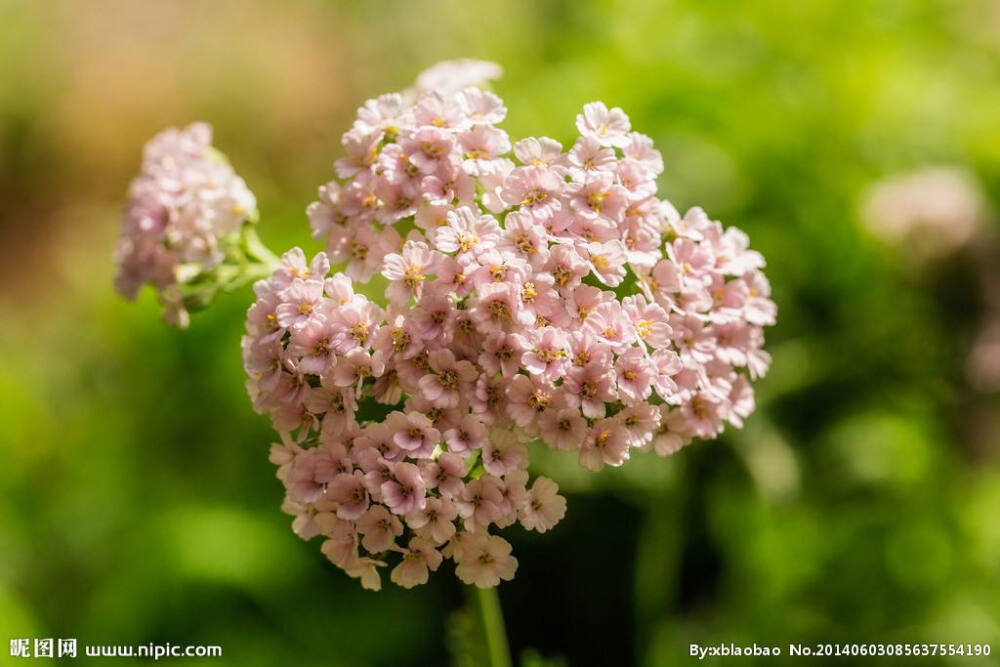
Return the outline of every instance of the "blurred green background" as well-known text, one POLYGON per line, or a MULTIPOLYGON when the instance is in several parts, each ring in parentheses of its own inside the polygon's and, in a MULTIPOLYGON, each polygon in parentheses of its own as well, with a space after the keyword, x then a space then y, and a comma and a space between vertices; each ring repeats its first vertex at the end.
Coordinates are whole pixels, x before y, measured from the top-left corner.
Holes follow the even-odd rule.
POLYGON ((780 320, 767 334, 774 370, 758 387, 759 409, 743 430, 671 457, 637 456, 624 468, 591 475, 563 456, 538 457, 537 470, 555 477, 570 498, 566 521, 545 536, 507 530, 521 564, 517 578, 499 589, 513 650, 530 664, 685 664, 690 643, 993 642, 991 660, 925 658, 919 664, 1000 664, 1000 394, 967 381, 967 359, 1000 294, 993 211, 1000 202, 1000 4, 997 0, 623 1, 541 0, 327 3, 316 0, 218 2, 0 1, 0 640, 2 664, 8 637, 78 637, 81 643, 220 644, 225 665, 439 665, 463 651, 463 590, 447 570, 420 589, 364 592, 290 532, 267 452, 272 432, 245 397, 238 343, 250 290, 227 296, 180 334, 161 325, 152 293, 130 306, 113 293, 110 255, 128 182, 137 169, 142 142, 163 127, 204 119, 260 200, 262 236, 274 247, 320 248, 309 238, 304 208, 340 153, 339 137, 364 99, 409 85, 419 70, 443 58, 476 57, 499 61, 507 72, 494 88, 507 101, 511 137, 543 134, 569 141, 578 109, 595 98, 623 108, 666 156, 660 191, 681 209, 698 204, 725 223, 741 226, 767 258, 780 320), (975 177, 988 203, 976 239, 926 262, 862 225, 860 204, 872 182, 929 164, 957 165, 975 177))

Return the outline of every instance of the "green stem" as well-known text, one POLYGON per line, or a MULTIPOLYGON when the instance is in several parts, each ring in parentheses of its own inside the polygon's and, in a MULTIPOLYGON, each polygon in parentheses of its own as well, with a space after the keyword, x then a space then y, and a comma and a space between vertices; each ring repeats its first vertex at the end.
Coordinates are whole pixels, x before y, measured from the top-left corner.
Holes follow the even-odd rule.
POLYGON ((478 607, 484 632, 491 667, 511 667, 510 657, 500 602, 496 587, 477 589, 478 607))
POLYGON ((272 252, 261 240, 254 229, 251 225, 247 225, 244 231, 244 246, 250 256, 261 261, 261 262, 269 267, 271 271, 280 266, 281 261, 279 257, 272 252))
POLYGON ((270 276, 274 270, 272 266, 266 263, 255 263, 242 266, 238 276, 231 280, 226 282, 222 287, 223 291, 228 292, 234 291, 242 287, 247 284, 255 282, 260 279, 270 276))

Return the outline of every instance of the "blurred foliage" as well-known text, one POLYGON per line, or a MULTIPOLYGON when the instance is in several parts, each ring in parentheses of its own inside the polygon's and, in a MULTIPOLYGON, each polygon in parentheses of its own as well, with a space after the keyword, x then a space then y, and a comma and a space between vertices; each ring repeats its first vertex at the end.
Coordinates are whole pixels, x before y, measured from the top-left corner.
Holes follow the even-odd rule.
MULTIPOLYGON (((673 0, 325 3, 318 0, 156 3, 0 0, 0 308, 0 628, 11 637, 78 637, 81 642, 221 644, 226 655, 205 664, 387 665, 448 663, 449 617, 461 619, 463 591, 447 572, 416 591, 364 592, 291 534, 266 452, 272 434, 243 394, 238 341, 250 290, 224 298, 182 334, 160 326, 152 294, 129 306, 112 294, 110 254, 124 193, 144 140, 163 126, 204 118, 260 200, 262 236, 276 248, 299 244, 314 252, 302 211, 340 153, 339 136, 364 98, 408 85, 419 69, 441 59, 468 56, 497 60, 508 72, 495 88, 508 102, 510 135, 570 138, 576 111, 593 98, 623 107, 666 156, 662 190, 681 209, 697 204, 746 232, 767 258, 780 322, 768 335, 774 371, 759 387, 759 409, 743 430, 664 459, 641 455, 624 468, 593 476, 565 457, 538 451, 537 470, 557 479, 570 496, 567 520, 546 536, 509 531, 521 566, 517 579, 500 589, 513 651, 526 665, 683 663, 690 643, 991 642, 1000 655, 1000 439, 997 395, 972 392, 961 371, 984 307, 975 258, 963 253, 914 271, 904 248, 883 246, 857 223, 858 200, 868 183, 896 171, 933 163, 962 164, 980 179, 995 207, 1000 189, 1000 4, 995 0, 756 0, 673 0)), ((953 664, 998 664, 959 658, 953 664)))

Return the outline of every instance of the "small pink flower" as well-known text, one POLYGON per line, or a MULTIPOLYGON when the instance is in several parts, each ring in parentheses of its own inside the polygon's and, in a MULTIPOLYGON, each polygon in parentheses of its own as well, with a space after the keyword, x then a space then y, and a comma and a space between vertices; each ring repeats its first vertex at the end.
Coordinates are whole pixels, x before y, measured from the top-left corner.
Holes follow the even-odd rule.
POLYGON ((641 402, 627 407, 617 414, 623 426, 628 430, 631 447, 645 447, 650 441, 655 430, 660 426, 661 414, 658 407, 645 402, 641 402))
POLYGON ((586 175, 585 181, 571 185, 569 202, 573 210, 577 215, 590 219, 601 217, 615 221, 621 218, 627 204, 627 191, 615 183, 613 174, 606 172, 594 171, 586 175))
POLYGON ((579 253, 572 247, 568 245, 558 245, 552 248, 549 261, 544 268, 554 277, 554 287, 564 293, 576 287, 591 269, 590 263, 581 257, 579 253))
POLYGON ((481 251, 476 258, 477 269, 470 266, 471 271, 470 280, 475 289, 480 290, 485 286, 492 283, 520 283, 529 277, 530 269, 527 263, 520 257, 511 252, 494 249, 481 251))
POLYGON ((654 449, 659 456, 667 456, 678 451, 689 443, 693 437, 687 421, 678 411, 672 411, 666 404, 659 407, 662 415, 660 428, 654 433, 652 443, 654 449))
POLYGON ((392 462, 403 459, 403 452, 393 441, 394 432, 387 421, 377 423, 369 423, 362 429, 352 443, 351 454, 361 468, 366 472, 374 467, 376 461, 381 460, 392 462), (365 460, 364 456, 372 453, 373 458, 365 460))
POLYGON ((501 194, 504 200, 512 205, 516 205, 529 212, 536 220, 543 221, 553 216, 562 206, 560 194, 564 184, 556 173, 539 167, 519 167, 514 170, 506 180, 501 194))
POLYGON ((351 521, 340 519, 333 515, 317 515, 317 522, 323 525, 322 533, 329 538, 321 545, 321 551, 331 562, 340 567, 344 568, 356 565, 358 558, 358 551, 359 541, 357 531, 351 521))
POLYGON ((474 286, 471 280, 472 275, 478 270, 479 266, 472 255, 465 254, 458 258, 446 257, 440 262, 436 285, 445 288, 451 289, 457 298, 463 298, 469 295, 474 286))
POLYGON ((656 263, 662 258, 660 230, 657 219, 637 214, 635 206, 630 206, 626 211, 626 215, 623 226, 621 239, 626 248, 626 256, 628 262, 641 282, 656 263))
POLYGON ((519 513, 521 524, 527 529, 543 533, 553 527, 566 515, 566 499, 558 494, 558 485, 553 481, 545 477, 537 477, 519 513))
POLYGON ((390 469, 390 479, 381 485, 381 493, 383 502, 393 513, 405 515, 422 506, 425 501, 426 486, 419 468, 415 465, 408 463, 394 463, 390 469))
POLYGON ((351 473, 340 473, 332 480, 328 487, 328 494, 331 500, 337 504, 336 515, 342 519, 355 520, 360 518, 369 507, 369 495, 363 481, 363 475, 358 471, 351 473))
POLYGON ((615 293, 588 285, 577 285, 570 294, 567 305, 570 310, 580 321, 584 321, 592 310, 602 303, 615 299, 615 293))
POLYGON ((625 246, 619 240, 611 240, 603 242, 587 243, 586 250, 591 269, 598 278, 607 285, 612 287, 619 286, 626 275, 625 263, 627 259, 625 246))
POLYGON ((361 541, 362 546, 370 553, 375 554, 386 551, 395 545, 395 538, 403 534, 403 526, 400 520, 385 507, 381 505, 374 505, 357 521, 357 531, 364 536, 361 541))
POLYGON ((489 283, 479 289, 478 298, 470 311, 478 329, 485 333, 489 333, 508 330, 514 326, 520 313, 520 299, 515 286, 509 283, 489 283))
POLYGON ((484 423, 491 424, 499 421, 498 416, 506 414, 506 389, 509 382, 502 378, 493 378, 482 376, 476 382, 475 394, 472 399, 471 404, 473 411, 484 423))
POLYGON ((380 183, 369 170, 363 170, 353 177, 352 181, 345 185, 341 192, 340 199, 341 211, 347 218, 367 223, 371 222, 378 210, 380 203, 376 190, 380 183))
POLYGON ((296 280, 281 294, 282 302, 276 309, 277 320, 279 325, 286 328, 302 328, 311 323, 321 323, 326 318, 322 311, 323 282, 316 280, 296 280))
POLYGON ((296 452, 291 446, 287 446, 280 443, 272 443, 269 453, 269 461, 279 467, 276 475, 279 479, 284 480, 294 460, 296 452))
POLYGON ((401 139, 400 144, 401 149, 408 154, 410 162, 414 164, 422 174, 431 174, 436 172, 444 161, 449 159, 456 140, 453 135, 441 128, 435 127, 425 127, 417 130, 411 137, 401 139))
POLYGON ((447 497, 428 497, 423 508, 415 510, 406 517, 407 524, 421 536, 429 539, 436 544, 442 544, 450 539, 454 535, 456 530, 454 521, 458 516, 458 510, 453 501, 447 497))
POLYGON ((699 244, 687 238, 678 238, 672 245, 668 246, 675 264, 679 267, 681 274, 685 280, 699 280, 707 276, 711 270, 714 262, 710 250, 703 244, 699 244))
POLYGON ((542 327, 551 325, 556 327, 565 328, 569 326, 570 318, 562 298, 552 286, 553 280, 550 276, 543 274, 536 274, 533 278, 525 280, 521 283, 520 297, 522 306, 519 321, 524 327, 542 327))
POLYGON ((505 505, 508 514, 495 524, 499 527, 505 527, 516 522, 518 518, 517 513, 525 506, 530 492, 526 488, 529 477, 528 472, 522 468, 509 471, 503 478, 505 505))
POLYGON ((494 332, 486 337, 482 345, 482 352, 478 358, 478 363, 487 373, 494 374, 499 373, 506 377, 512 377, 520 367, 526 343, 524 337, 518 334, 509 334, 502 332, 494 332))
POLYGON ((384 361, 380 352, 373 355, 363 348, 355 348, 339 359, 333 371, 333 383, 340 387, 356 387, 356 395, 360 396, 363 383, 367 379, 380 376, 384 368, 384 361))
MULTIPOLYGON (((489 126, 501 122, 506 116, 507 111, 499 97, 491 92, 475 87, 476 83, 465 86, 456 96, 456 101, 465 114, 467 120, 476 127, 489 126)), ((499 77, 499 67, 489 63, 497 68, 493 72, 499 77)), ((506 149, 499 152, 506 153, 509 149, 509 140, 506 149)))
POLYGON ((523 427, 527 426, 537 419, 550 408, 560 407, 558 397, 559 393, 553 385, 536 376, 516 375, 507 387, 507 412, 517 425, 523 427))
POLYGON ((650 359, 643 350, 633 347, 618 357, 615 367, 618 385, 618 394, 623 402, 627 405, 633 405, 647 398, 651 393, 652 389, 651 385, 656 372, 655 368, 650 359))
POLYGON ((393 441, 396 445, 414 457, 428 457, 441 440, 439 431, 433 427, 432 422, 424 414, 417 412, 409 412, 405 414, 400 412, 395 412, 389 415, 388 422, 394 432, 393 441))
POLYGON ((474 414, 469 414, 463 416, 458 424, 445 432, 444 437, 449 451, 458 454, 462 454, 482 447, 486 442, 488 435, 486 427, 480 419, 474 414))
POLYGON ((290 357, 299 359, 295 366, 300 372, 315 375, 322 375, 336 363, 336 357, 334 347, 335 331, 329 322, 324 320, 310 322, 305 326, 292 330, 287 352, 290 357))
POLYGON ((546 262, 549 253, 548 242, 549 235, 545 227, 537 222, 534 217, 522 211, 513 211, 505 218, 504 227, 498 246, 501 251, 517 254, 530 263, 534 267, 538 267, 546 262))
POLYGON ((391 225, 403 219, 413 216, 417 211, 417 207, 421 201, 420 184, 412 181, 400 184, 391 183, 387 180, 378 182, 375 188, 375 194, 379 200, 379 206, 375 211, 375 219, 385 225, 391 225))
POLYGON ((468 467, 459 455, 451 452, 443 452, 436 460, 423 463, 422 474, 428 488, 437 489, 441 497, 450 497, 460 494, 464 486, 464 479, 468 473, 468 467))
POLYGON ((405 305, 411 297, 419 297, 425 282, 430 274, 434 274, 439 261, 437 254, 428 247, 426 243, 415 241, 406 241, 401 253, 392 253, 386 256, 383 264, 382 275, 389 279, 392 283, 386 290, 386 296, 395 303, 405 305))
POLYGON ((343 459, 344 452, 342 447, 319 446, 301 452, 295 457, 286 480, 289 492, 298 502, 307 503, 316 502, 324 492, 327 484, 333 480, 338 474, 344 470, 343 459))
POLYGON ((655 149, 651 138, 638 132, 632 132, 627 135, 627 140, 621 147, 626 159, 637 162, 649 173, 650 178, 654 178, 663 172, 663 161, 660 152, 655 149))
POLYGON ((674 295, 681 290, 681 273, 675 263, 665 258, 655 265, 648 281, 649 288, 654 298, 665 307, 670 307, 674 302, 674 295))
POLYGON ((584 330, 592 334, 597 341, 604 343, 617 353, 622 353, 634 343, 636 338, 636 332, 627 315, 623 310, 621 304, 616 301, 607 301, 597 306, 588 316, 584 323, 584 330))
POLYGON ((630 160, 624 160, 616 164, 617 174, 617 181, 626 192, 628 202, 641 202, 655 195, 656 191, 656 181, 650 179, 648 170, 638 162, 630 160))
POLYGON ((422 296, 415 310, 411 311, 408 316, 403 316, 404 321, 413 321, 420 337, 424 339, 441 340, 445 339, 450 332, 456 315, 456 309, 450 296, 446 293, 436 290, 426 290, 422 296))
POLYGON ((713 323, 722 324, 738 323, 743 321, 744 306, 749 294, 749 290, 746 284, 740 280, 727 280, 721 275, 715 274, 709 282, 707 288, 713 302, 711 311, 708 315, 708 320, 713 323))
POLYGON ((392 480, 391 469, 393 462, 382 457, 378 451, 373 449, 369 449, 356 453, 357 462, 364 474, 364 484, 374 502, 381 502, 381 488, 383 483, 392 480))
POLYGON ((695 362, 702 364, 711 360, 714 356, 716 342, 710 329, 705 328, 703 319, 693 316, 677 316, 671 318, 670 324, 674 331, 673 339, 682 360, 690 359, 695 362))
POLYGON ((732 384, 728 397, 731 406, 727 418, 736 428, 742 428, 745 419, 751 415, 756 406, 753 388, 745 375, 737 375, 732 384))
POLYGON ((345 567, 345 573, 350 577, 359 579, 363 588, 367 590, 377 591, 381 590, 381 578, 377 567, 386 566, 384 562, 375 560, 370 558, 359 558, 351 565, 345 567))
POLYGON ((687 419, 693 434, 697 437, 709 439, 716 437, 722 430, 724 404, 709 392, 703 392, 697 394, 680 407, 680 413, 687 419))
POLYGON ((738 367, 746 366, 748 361, 748 354, 756 347, 752 339, 752 329, 743 324, 734 322, 730 324, 716 325, 711 328, 709 333, 713 335, 716 343, 716 348, 715 352, 716 358, 731 366, 738 367))
POLYGON ((460 516, 481 526, 485 527, 503 515, 503 507, 504 501, 502 485, 497 478, 490 475, 485 475, 467 483, 460 495, 454 498, 460 516))
POLYGON ((376 155, 376 146, 380 137, 380 133, 366 128, 355 128, 345 133, 342 137, 342 143, 347 154, 345 158, 338 159, 334 164, 339 178, 349 178, 363 171, 373 163, 376 155))
POLYGON ((618 161, 613 149, 603 146, 593 136, 581 136, 565 158, 572 167, 573 177, 578 181, 585 181, 589 172, 614 172, 618 165, 618 161))
POLYGON ((677 384, 673 378, 684 368, 677 354, 671 350, 662 349, 655 351, 651 358, 654 368, 653 386, 658 395, 666 400, 672 397, 677 389, 677 384))
POLYGON ((358 110, 358 117, 355 123, 354 127, 366 132, 375 132, 379 131, 391 134, 397 133, 399 126, 405 124, 405 106, 401 95, 395 93, 381 95, 377 98, 366 101, 358 110))
POLYGON ((581 135, 591 137, 603 145, 621 147, 626 145, 629 140, 630 123, 628 118, 621 108, 615 107, 610 110, 601 102, 593 102, 585 105, 583 113, 577 116, 576 126, 581 135))
POLYGON ((608 344, 600 340, 587 329, 573 331, 569 336, 571 360, 574 367, 583 367, 589 364, 608 365, 612 364, 612 351, 608 344))
POLYGON ((498 536, 475 532, 463 545, 460 557, 457 557, 456 575, 465 583, 474 585, 480 588, 488 588, 496 586, 503 580, 511 580, 517 568, 518 562, 511 554, 511 545, 498 536))
MULTIPOLYGON (((408 310, 396 311, 390 308, 386 326, 379 329, 374 339, 374 347, 388 356, 395 355, 405 360, 416 356, 421 349, 419 342, 421 331, 417 326, 416 319, 408 310)), ((422 315, 427 311, 421 311, 422 315)))
POLYGON ((527 138, 514 143, 513 151, 517 158, 526 165, 548 169, 560 167, 564 164, 565 158, 562 153, 562 145, 557 141, 547 137, 527 138))
POLYGON ((521 358, 521 363, 525 370, 534 375, 538 375, 543 380, 555 380, 561 377, 569 367, 568 338, 562 330, 552 327, 543 327, 537 334, 534 342, 529 349, 525 350, 521 358))
POLYGON ((458 135, 458 140, 462 154, 465 159, 463 166, 467 173, 476 175, 489 169, 489 163, 510 151, 510 142, 506 132, 486 124, 477 124, 470 129, 458 135))
POLYGON ((623 312, 629 317, 639 339, 651 347, 657 349, 662 348, 669 344, 672 331, 668 323, 667 313, 657 303, 648 303, 643 295, 639 294, 622 299, 623 312))
POLYGON ((324 294, 338 305, 343 306, 350 304, 357 304, 367 302, 367 299, 356 294, 353 287, 353 282, 350 277, 345 274, 338 274, 328 277, 324 281, 324 294))
POLYGON ((763 273, 757 271, 749 274, 744 278, 749 289, 748 296, 745 306, 745 316, 750 323, 760 326, 771 325, 775 324, 777 308, 770 298, 771 290, 770 285, 763 273))
POLYGON ((380 324, 385 318, 384 312, 365 298, 355 298, 352 302, 338 307, 329 308, 329 313, 326 317, 337 332, 335 336, 335 349, 340 354, 345 354, 358 347, 365 347, 376 335, 380 324))
POLYGON ((330 263, 325 253, 318 253, 310 264, 308 264, 304 253, 300 248, 296 247, 281 255, 281 266, 274 272, 274 278, 279 285, 290 286, 296 279, 304 281, 321 281, 325 279, 330 269, 330 263))
MULTIPOLYGON (((411 154, 399 144, 390 144, 381 151, 378 158, 378 165, 387 183, 402 187, 419 186, 426 174, 411 158, 411 154)), ((410 144, 409 148, 414 151, 416 147, 410 144)))
POLYGON ((527 464, 527 450, 525 446, 518 442, 515 435, 509 431, 495 431, 490 439, 482 449, 482 460, 484 468, 487 472, 498 477, 502 477, 508 473, 523 467, 527 464))
POLYGON ((310 413, 323 416, 321 436, 325 441, 335 441, 357 429, 357 423, 354 417, 357 406, 356 396, 355 392, 336 387, 333 383, 331 375, 328 373, 320 378, 321 386, 310 391, 304 400, 304 406, 310 413))
MULTIPOLYGON (((381 268, 385 257, 399 248, 401 244, 401 240, 396 230, 390 227, 380 230, 376 230, 368 226, 361 226, 352 229, 339 240, 342 244, 339 254, 342 260, 348 261, 346 275, 355 280, 366 282, 381 268)), ((331 233, 326 247, 330 250, 335 239, 331 233)))
POLYGON ((425 398, 437 406, 447 408, 458 406, 464 393, 469 391, 478 374, 473 364, 468 361, 456 361, 453 353, 449 350, 438 350, 428 354, 428 361, 431 372, 419 380, 419 388, 425 398))
POLYGON ((480 249, 492 247, 500 237, 500 229, 496 220, 491 215, 478 215, 471 209, 467 207, 461 207, 447 214, 447 225, 438 229, 435 235, 435 244, 438 250, 448 253, 461 253, 474 252, 480 249))
POLYGON ((626 428, 615 418, 599 420, 592 428, 590 435, 584 442, 579 455, 580 464, 586 468, 596 472, 606 465, 621 466, 628 457, 629 451, 629 434, 626 428))
POLYGON ((587 420, 580 413, 579 408, 564 408, 557 410, 548 410, 541 416, 539 426, 541 437, 549 447, 559 450, 572 450, 579 449, 588 433, 588 427, 587 420))
POLYGON ((429 576, 429 571, 436 571, 443 559, 441 553, 437 551, 432 543, 419 537, 415 537, 410 540, 408 549, 404 551, 401 562, 390 572, 390 579, 395 583, 405 588, 411 588, 417 585, 427 583, 429 576))
MULTIPOLYGON (((424 178, 420 187, 425 203, 432 205, 446 205, 450 204, 469 205, 475 203, 476 187, 476 181, 469 175, 449 168, 424 178)), ((502 161, 496 161, 488 165, 491 170, 496 168, 496 162, 502 161)), ((481 165, 481 169, 487 169, 487 165, 481 165)))
POLYGON ((481 200, 483 208, 492 213, 499 213, 507 208, 502 195, 504 186, 508 177, 515 168, 514 162, 506 159, 500 159, 492 162, 488 165, 482 165, 478 177, 479 185, 482 191, 481 200))

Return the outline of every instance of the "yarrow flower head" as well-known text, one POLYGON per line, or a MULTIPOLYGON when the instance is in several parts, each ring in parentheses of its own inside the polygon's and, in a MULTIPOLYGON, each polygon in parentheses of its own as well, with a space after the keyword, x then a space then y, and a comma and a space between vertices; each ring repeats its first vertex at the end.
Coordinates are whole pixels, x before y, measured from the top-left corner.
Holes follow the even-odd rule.
POLYGON ((158 134, 145 145, 140 175, 131 184, 128 204, 123 215, 121 233, 114 252, 114 259, 118 266, 115 286, 124 297, 134 299, 142 285, 147 283, 156 288, 168 322, 181 327, 188 326, 188 309, 202 305, 210 295, 204 288, 211 278, 229 280, 229 275, 218 276, 219 270, 234 254, 243 257, 244 226, 257 217, 255 197, 221 153, 211 145, 211 128, 205 123, 195 123, 181 130, 170 128, 158 134), (195 294, 184 287, 203 282, 201 291, 195 294))
POLYGON ((303 539, 322 537, 322 553, 366 587, 379 589, 383 570, 401 587, 420 584, 448 558, 461 581, 487 588, 513 577, 518 565, 509 543, 496 532, 517 522, 528 530, 548 531, 566 514, 566 503, 553 480, 528 476, 531 449, 544 446, 567 453, 590 471, 624 464, 635 451, 652 450, 665 457, 698 438, 713 439, 729 424, 739 427, 754 408, 752 383, 769 369, 762 328, 776 320, 762 255, 749 249, 746 234, 712 220, 697 207, 682 216, 656 192, 664 162, 648 137, 634 132, 624 111, 596 102, 586 106, 575 122, 580 135, 568 148, 545 136, 513 142, 498 125, 507 112, 501 99, 487 90, 434 83, 408 96, 386 95, 366 103, 343 140, 347 156, 336 163, 339 178, 320 187, 320 199, 307 208, 315 235, 327 248, 309 265, 300 249, 285 254, 282 268, 255 285, 257 300, 248 313, 243 349, 249 392, 258 411, 269 415, 281 438, 270 454, 286 491, 284 509, 294 516, 293 529, 303 539), (389 283, 378 303, 360 292, 360 285, 377 273, 389 283), (329 263, 344 264, 344 272, 328 275, 329 263))

